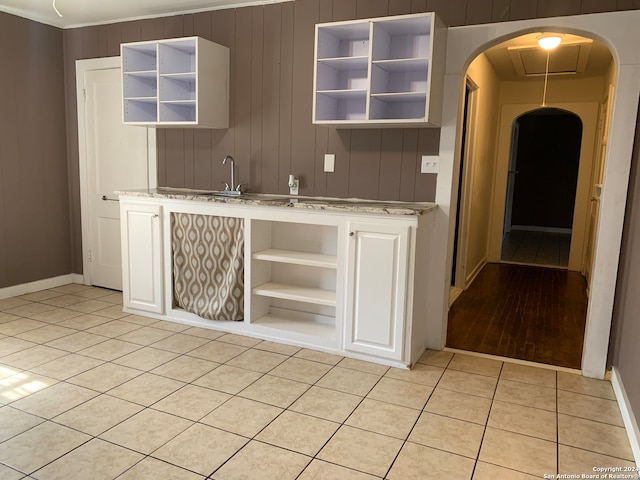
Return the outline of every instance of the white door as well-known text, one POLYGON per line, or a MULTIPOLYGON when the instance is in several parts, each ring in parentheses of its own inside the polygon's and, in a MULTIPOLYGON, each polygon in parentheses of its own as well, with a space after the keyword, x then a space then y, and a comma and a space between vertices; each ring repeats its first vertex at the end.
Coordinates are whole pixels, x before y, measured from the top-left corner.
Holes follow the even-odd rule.
POLYGON ((150 162, 150 149, 151 139, 155 144, 155 130, 143 127, 122 125, 121 75, 118 58, 108 59, 98 59, 98 64, 81 65, 82 61, 78 61, 78 99, 80 152, 83 231, 84 274, 86 283, 122 291, 122 270, 119 203, 113 191, 118 190, 148 188, 155 185, 155 158, 150 162))

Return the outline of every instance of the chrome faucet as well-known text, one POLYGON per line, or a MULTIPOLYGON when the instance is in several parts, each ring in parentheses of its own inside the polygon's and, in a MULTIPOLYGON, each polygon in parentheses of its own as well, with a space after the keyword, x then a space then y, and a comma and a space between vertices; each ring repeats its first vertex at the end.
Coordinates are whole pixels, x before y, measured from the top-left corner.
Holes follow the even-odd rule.
POLYGON ((237 184, 236 186, 235 179, 235 163, 234 158, 230 155, 228 155, 223 158, 222 164, 225 165, 229 159, 231 166, 231 175, 230 184, 226 182, 222 182, 225 186, 225 192, 229 195, 241 195, 241 187, 245 184, 237 184))

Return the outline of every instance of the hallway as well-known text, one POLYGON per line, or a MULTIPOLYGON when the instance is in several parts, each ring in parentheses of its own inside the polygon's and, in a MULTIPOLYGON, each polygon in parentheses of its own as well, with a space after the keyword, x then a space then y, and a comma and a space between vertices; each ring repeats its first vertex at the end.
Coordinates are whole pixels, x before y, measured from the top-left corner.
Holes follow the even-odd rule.
POLYGON ((587 303, 585 279, 579 273, 556 269, 504 264, 487 264, 469 288, 460 295, 449 311, 447 347, 577 369, 581 367, 582 351, 587 303))

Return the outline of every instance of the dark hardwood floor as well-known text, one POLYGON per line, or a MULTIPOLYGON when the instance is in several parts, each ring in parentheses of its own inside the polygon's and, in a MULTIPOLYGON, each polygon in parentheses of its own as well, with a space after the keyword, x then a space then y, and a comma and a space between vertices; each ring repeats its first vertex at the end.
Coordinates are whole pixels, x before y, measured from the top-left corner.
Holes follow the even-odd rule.
POLYGON ((586 281, 580 273, 557 269, 507 264, 487 264, 467 290, 462 293, 450 308, 447 341, 448 347, 572 368, 580 368, 581 362, 587 304, 586 281))

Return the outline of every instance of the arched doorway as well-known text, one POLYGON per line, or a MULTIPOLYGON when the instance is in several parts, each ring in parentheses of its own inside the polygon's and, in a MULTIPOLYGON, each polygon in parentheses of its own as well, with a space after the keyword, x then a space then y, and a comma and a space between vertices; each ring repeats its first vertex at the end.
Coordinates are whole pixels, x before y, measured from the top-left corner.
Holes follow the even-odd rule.
POLYGON ((582 134, 582 122, 576 114, 557 108, 541 108, 523 114, 513 122, 511 150, 509 164, 501 255, 502 262, 563 268, 568 266, 577 190, 582 134))

